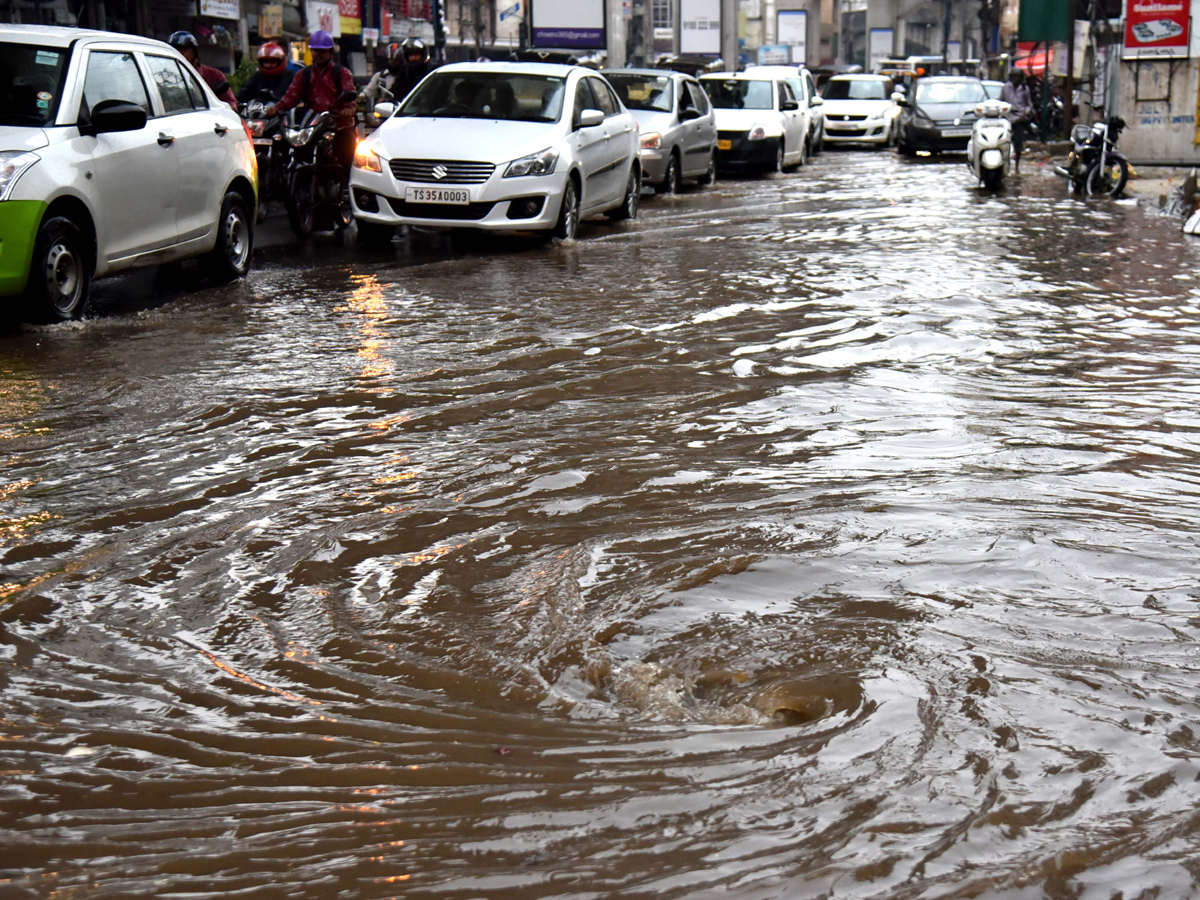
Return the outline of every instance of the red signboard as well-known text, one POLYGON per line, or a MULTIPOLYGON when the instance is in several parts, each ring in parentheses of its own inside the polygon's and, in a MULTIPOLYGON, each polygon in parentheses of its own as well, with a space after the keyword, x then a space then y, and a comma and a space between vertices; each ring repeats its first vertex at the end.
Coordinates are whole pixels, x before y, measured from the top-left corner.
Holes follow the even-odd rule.
POLYGON ((1124 57, 1146 57, 1187 56, 1189 41, 1189 0, 1126 0, 1126 22, 1124 48, 1124 57))

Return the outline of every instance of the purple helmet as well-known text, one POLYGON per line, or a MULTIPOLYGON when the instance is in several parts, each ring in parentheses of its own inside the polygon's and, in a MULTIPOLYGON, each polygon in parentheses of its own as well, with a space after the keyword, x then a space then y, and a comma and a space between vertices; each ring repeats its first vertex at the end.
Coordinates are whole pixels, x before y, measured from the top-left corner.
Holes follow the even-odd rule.
POLYGON ((308 46, 310 50, 326 49, 330 50, 334 49, 334 42, 332 36, 327 32, 323 30, 317 30, 310 35, 308 42, 308 46))

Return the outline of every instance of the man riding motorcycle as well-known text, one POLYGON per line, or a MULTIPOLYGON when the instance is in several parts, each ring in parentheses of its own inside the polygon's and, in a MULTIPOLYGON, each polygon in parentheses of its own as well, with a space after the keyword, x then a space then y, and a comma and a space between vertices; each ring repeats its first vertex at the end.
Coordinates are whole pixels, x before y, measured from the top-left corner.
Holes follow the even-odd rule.
POLYGON ((246 82, 237 95, 237 100, 242 103, 262 99, 264 91, 273 101, 281 100, 292 83, 294 73, 288 69, 286 53, 278 43, 268 41, 260 47, 257 54, 258 69, 246 82))
POLYGON ((217 69, 201 63, 199 59, 200 44, 192 33, 184 31, 176 31, 169 36, 168 43, 178 51, 192 66, 213 91, 219 99, 227 103, 236 111, 237 107, 237 100, 232 91, 224 73, 217 69))
POLYGON ((308 45, 312 56, 312 64, 295 75, 289 87, 280 100, 267 106, 263 113, 269 118, 293 108, 302 102, 316 113, 331 112, 336 120, 333 153, 348 180, 357 142, 355 115, 356 111, 356 99, 341 101, 340 96, 347 92, 357 95, 352 75, 349 70, 333 62, 334 41, 325 30, 318 30, 310 36, 308 45))
POLYGON ((386 68, 375 74, 364 89, 363 95, 373 101, 381 98, 381 88, 390 92, 397 102, 402 101, 430 70, 430 56, 427 46, 420 38, 411 37, 399 44, 391 44, 388 49, 388 60, 386 68))

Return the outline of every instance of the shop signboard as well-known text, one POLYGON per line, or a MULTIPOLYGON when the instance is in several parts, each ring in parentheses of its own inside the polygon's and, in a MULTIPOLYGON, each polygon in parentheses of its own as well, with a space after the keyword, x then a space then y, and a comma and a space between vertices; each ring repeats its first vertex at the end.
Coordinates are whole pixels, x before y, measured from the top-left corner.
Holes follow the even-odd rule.
POLYGON ((791 62, 798 65, 807 63, 807 11, 789 10, 779 10, 777 14, 777 43, 791 47, 791 62))
POLYGON ((1125 33, 1123 57, 1127 59, 1144 58, 1187 57, 1189 45, 1189 0, 1126 0, 1125 33))
POLYGON ((872 28, 869 33, 868 44, 868 70, 873 73, 878 72, 882 61, 891 57, 893 51, 894 37, 894 30, 890 28, 872 28))
POLYGON ((589 49, 602 49, 606 47, 605 12, 605 0, 535 0, 530 10, 533 46, 539 48, 589 49))
POLYGON ((757 51, 757 61, 759 65, 787 65, 789 62, 789 47, 785 44, 769 45, 760 46, 757 51))
POLYGON ((680 0, 680 53, 684 55, 713 56, 721 56, 721 0, 680 0))
POLYGON ((238 0, 198 0, 198 9, 199 15, 205 17, 236 20, 240 18, 240 13, 238 0))
POLYGON ((357 35, 362 33, 362 26, 360 0, 337 0, 340 20, 341 35, 357 35))
POLYGON ((277 37, 283 35, 283 5, 269 5, 262 7, 259 15, 258 30, 261 37, 277 37))
POLYGON ((307 25, 309 34, 322 29, 334 37, 341 37, 341 22, 339 8, 337 2, 319 2, 319 0, 308 0, 307 7, 307 25))

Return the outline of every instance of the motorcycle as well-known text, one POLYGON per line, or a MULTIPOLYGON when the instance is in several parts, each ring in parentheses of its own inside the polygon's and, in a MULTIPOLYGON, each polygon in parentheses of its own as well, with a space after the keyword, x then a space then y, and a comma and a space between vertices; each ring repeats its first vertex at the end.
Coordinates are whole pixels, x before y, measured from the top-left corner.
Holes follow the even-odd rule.
POLYGON ((251 136, 256 156, 259 192, 258 222, 266 218, 268 202, 285 199, 287 188, 286 176, 287 150, 284 140, 282 116, 267 117, 264 110, 274 98, 268 92, 264 92, 263 98, 243 103, 239 111, 251 136))
POLYGON ((987 190, 996 191, 1003 187, 1004 179, 1011 157, 1012 147, 1012 125, 1006 117, 1011 108, 1010 104, 990 98, 976 107, 977 116, 967 148, 967 165, 974 176, 987 190))
POLYGON ((1120 134, 1126 126, 1125 120, 1113 115, 1108 120, 1091 125, 1081 124, 1074 127, 1071 134, 1072 148, 1068 155, 1066 166, 1055 167, 1056 173, 1067 178, 1072 191, 1076 193, 1085 192, 1091 196, 1118 196, 1125 186, 1129 172, 1128 158, 1115 146, 1120 134))
MULTIPOLYGON (((315 230, 342 230, 352 222, 352 216, 346 171, 334 155, 336 120, 331 112, 315 113, 311 110, 290 110, 283 136, 291 148, 286 173, 286 191, 285 202, 291 227, 297 237, 306 238, 315 230)), ((357 95, 347 90, 338 99, 347 103, 357 95)))

